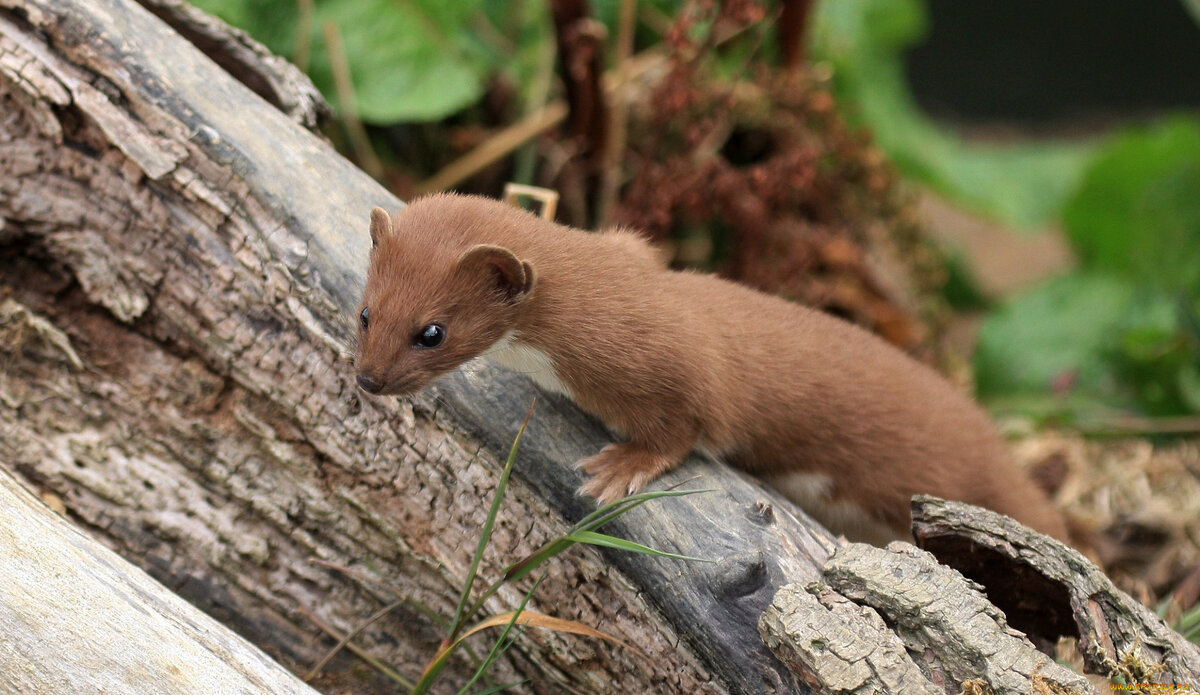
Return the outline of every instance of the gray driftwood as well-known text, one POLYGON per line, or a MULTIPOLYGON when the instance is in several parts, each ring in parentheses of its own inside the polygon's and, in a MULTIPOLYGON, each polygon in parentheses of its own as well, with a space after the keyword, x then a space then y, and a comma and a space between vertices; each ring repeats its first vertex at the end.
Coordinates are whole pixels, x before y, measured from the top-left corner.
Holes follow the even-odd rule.
MULTIPOLYGON (((402 597, 449 617, 507 448, 536 390, 526 378, 480 365, 413 399, 368 400, 355 389, 346 356, 367 256, 367 214, 372 205, 399 208, 398 201, 319 139, 229 76, 157 18, 130 0, 0 0, 0 298, 10 300, 0 335, 0 465, 63 507, 90 534, 293 669, 304 671, 334 642, 319 626, 344 634, 385 603, 402 597)), ((598 627, 638 647, 639 652, 544 630, 527 630, 495 673, 500 682, 529 677, 531 692, 729 693, 804 692, 808 689, 760 643, 755 624, 780 585, 813 580, 836 542, 774 495, 719 464, 695 458, 659 484, 717 488, 721 491, 644 506, 608 530, 635 541, 715 561, 706 565, 577 548, 553 564, 530 608, 598 627)), ((607 442, 609 435, 565 400, 545 397, 539 402, 481 574, 486 579, 565 529, 593 506, 573 493, 580 480, 570 464, 607 442)), ((355 643, 413 678, 442 636, 420 610, 407 605, 365 631, 355 643)), ((487 608, 509 610, 520 601, 520 587, 500 591, 487 608)), ((0 604, 12 601, 7 577, 0 577, 0 604)), ((469 666, 459 660, 448 673, 459 678, 469 666)))
POLYGON ((230 693, 246 695, 313 695, 317 693, 259 650, 69 524, 17 483, 6 471, 0 470, 0 616, 0 693, 127 693, 168 695, 230 693))
POLYGON ((971 692, 972 683, 998 695, 1024 695, 1043 691, 1060 695, 1096 693, 1086 679, 1053 661, 1006 623, 1005 616, 989 602, 980 587, 953 570, 938 564, 933 556, 906 543, 893 543, 886 549, 855 543, 839 548, 824 569, 824 583, 782 588, 759 625, 765 640, 792 667, 824 693, 885 693, 906 694, 971 692))
POLYGON ((1086 672, 1140 686, 1193 686, 1200 669, 1200 649, 1170 628, 1144 606, 1114 587, 1101 570, 1076 550, 983 508, 921 496, 913 502, 914 536, 927 553, 905 543, 894 543, 885 550, 855 543, 837 549, 823 569, 823 581, 782 587, 758 625, 766 645, 819 693, 1055 693, 1095 693, 1089 682, 1053 662, 1033 644, 1048 647, 1063 637, 1076 638, 1086 672))
POLYGON ((977 507, 920 496, 913 503, 914 534, 919 545, 934 554, 939 560, 987 588, 988 596, 1005 611, 1010 624, 1032 636, 1052 641, 1063 635, 1076 637, 1087 670, 1093 674, 1122 676, 1127 683, 1196 685, 1200 674, 1200 648, 1170 628, 1148 608, 1115 587, 1101 570, 1075 550, 1034 532, 1008 518, 977 507))

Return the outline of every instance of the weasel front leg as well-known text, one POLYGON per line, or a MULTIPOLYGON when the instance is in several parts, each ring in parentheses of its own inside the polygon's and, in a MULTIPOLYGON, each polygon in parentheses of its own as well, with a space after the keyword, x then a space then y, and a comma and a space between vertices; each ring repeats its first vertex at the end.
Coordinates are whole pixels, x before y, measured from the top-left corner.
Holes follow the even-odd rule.
POLYGON ((598 453, 579 462, 576 467, 592 476, 580 489, 580 493, 596 498, 603 505, 640 491, 650 482, 680 463, 688 451, 664 453, 633 442, 608 444, 598 453))

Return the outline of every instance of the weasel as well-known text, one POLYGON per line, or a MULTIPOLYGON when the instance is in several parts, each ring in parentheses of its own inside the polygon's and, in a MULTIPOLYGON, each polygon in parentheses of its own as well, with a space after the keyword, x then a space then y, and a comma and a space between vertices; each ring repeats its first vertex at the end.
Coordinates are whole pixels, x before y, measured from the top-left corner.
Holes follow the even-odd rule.
POLYGON ((646 240, 626 230, 587 232, 546 221, 512 206, 481 197, 442 194, 418 199, 393 216, 376 207, 369 216, 372 247, 365 290, 358 312, 357 384, 368 394, 408 394, 481 354, 530 375, 542 387, 564 393, 623 437, 578 464, 590 477, 580 491, 606 503, 636 492, 701 446, 772 484, 838 533, 876 542, 908 535, 910 497, 918 492, 978 504, 1013 517, 1039 531, 1067 541, 1065 524, 1044 493, 1008 460, 1005 443, 985 412, 934 371, 863 329, 826 314, 704 273, 669 270, 646 240))

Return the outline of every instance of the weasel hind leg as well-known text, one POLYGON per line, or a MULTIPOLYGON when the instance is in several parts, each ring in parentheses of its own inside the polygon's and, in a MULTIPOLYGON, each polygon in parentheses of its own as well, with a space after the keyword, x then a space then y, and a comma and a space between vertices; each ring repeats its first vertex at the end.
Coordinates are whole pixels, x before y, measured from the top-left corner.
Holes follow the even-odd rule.
POLYGON ((607 504, 640 491, 650 482, 677 465, 685 454, 673 454, 656 451, 635 443, 609 443, 600 452, 579 462, 575 467, 591 476, 579 490, 582 495, 594 497, 602 504, 607 504))

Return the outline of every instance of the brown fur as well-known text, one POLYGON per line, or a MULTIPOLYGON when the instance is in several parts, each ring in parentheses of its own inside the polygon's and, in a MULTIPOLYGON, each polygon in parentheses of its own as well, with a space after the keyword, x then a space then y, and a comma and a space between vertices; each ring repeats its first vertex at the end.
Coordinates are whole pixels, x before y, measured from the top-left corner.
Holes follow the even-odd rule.
POLYGON ((476 197, 441 195, 416 200, 391 220, 381 210, 372 211, 373 249, 362 307, 370 307, 369 329, 361 332, 356 367, 377 393, 409 393, 492 347, 507 335, 548 357, 555 374, 578 404, 627 438, 581 463, 591 477, 582 490, 607 502, 639 490, 700 445, 767 479, 784 479, 792 473, 813 474, 827 503, 863 510, 871 520, 902 534, 908 529, 910 495, 927 493, 986 506, 1064 540, 1064 524, 1043 493, 1008 461, 1003 441, 984 412, 937 374, 857 326, 709 275, 665 269, 650 246, 628 232, 589 233, 550 223, 499 202, 476 197), (433 321, 446 328, 446 341, 437 348, 413 348, 413 335, 433 321))

